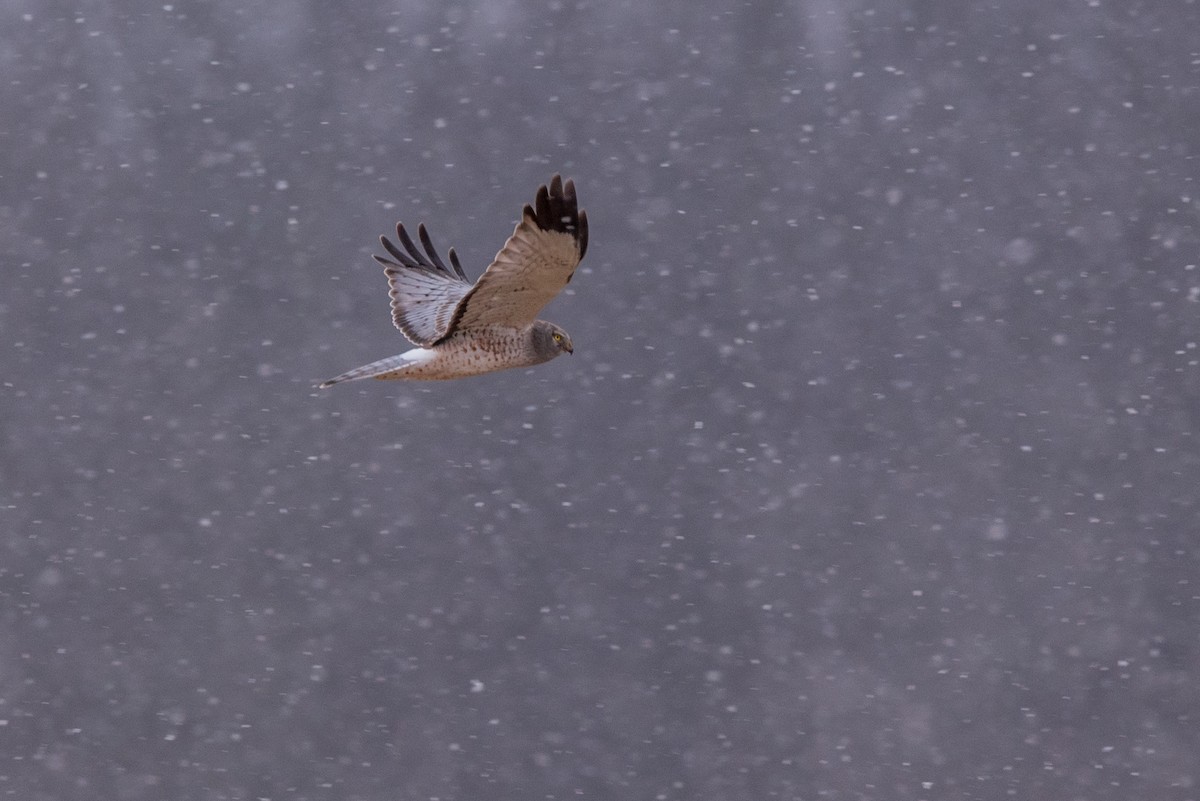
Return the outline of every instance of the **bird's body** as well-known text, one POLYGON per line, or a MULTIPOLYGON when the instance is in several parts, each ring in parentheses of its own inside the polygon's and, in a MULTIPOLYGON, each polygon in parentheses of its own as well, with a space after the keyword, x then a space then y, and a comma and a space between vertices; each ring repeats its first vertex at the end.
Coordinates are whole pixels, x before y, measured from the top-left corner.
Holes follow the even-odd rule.
POLYGON ((534 326, 521 330, 494 326, 479 330, 469 337, 459 334, 428 348, 417 348, 364 365, 323 383, 321 387, 331 386, 336 383, 363 378, 426 380, 448 380, 506 369, 534 366, 549 360, 563 352, 556 344, 551 351, 526 342, 534 337, 534 326))
POLYGON ((475 285, 468 283, 453 249, 448 252, 454 273, 441 261, 423 225, 417 228, 424 254, 417 248, 401 224, 396 227, 402 249, 383 236, 380 241, 392 258, 374 256, 384 266, 389 282, 394 323, 417 348, 356 368, 321 384, 321 388, 361 378, 430 380, 447 380, 507 369, 533 366, 574 350, 569 337, 558 325, 534 317, 567 283, 587 250, 587 214, 578 210, 573 181, 564 182, 555 174, 549 185, 539 189, 534 207, 526 205, 520 224, 475 285))

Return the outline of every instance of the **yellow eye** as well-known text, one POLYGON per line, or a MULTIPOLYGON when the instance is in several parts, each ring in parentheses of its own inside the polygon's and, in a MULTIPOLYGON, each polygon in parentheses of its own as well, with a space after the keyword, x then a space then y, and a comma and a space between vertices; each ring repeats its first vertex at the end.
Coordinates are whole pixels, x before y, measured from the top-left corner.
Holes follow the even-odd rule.
POLYGON ((563 338, 562 334, 558 333, 554 333, 553 336, 553 340, 556 342, 560 342, 564 339, 563 338))

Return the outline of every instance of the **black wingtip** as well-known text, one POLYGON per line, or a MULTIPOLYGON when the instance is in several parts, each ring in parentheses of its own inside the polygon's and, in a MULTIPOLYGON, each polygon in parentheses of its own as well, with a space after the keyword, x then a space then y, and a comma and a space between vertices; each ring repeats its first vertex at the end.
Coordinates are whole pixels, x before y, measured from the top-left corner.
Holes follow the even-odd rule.
POLYGON ((577 239, 579 246, 581 261, 586 254, 588 245, 588 220, 586 211, 579 211, 579 217, 577 239))
POLYGON ((538 188, 533 205, 526 205, 523 210, 524 216, 532 218, 540 230, 566 233, 574 237, 580 250, 580 259, 584 256, 587 248, 588 234, 586 212, 579 210, 576 188, 573 180, 563 181, 561 175, 556 172, 547 184, 538 188))
POLYGON ((398 222, 396 226, 396 236, 400 245, 395 244, 386 236, 379 236, 381 245, 394 261, 378 254, 372 257, 387 269, 398 267, 456 276, 463 281, 467 280, 452 248, 450 249, 451 261, 454 267, 453 273, 446 266, 438 254, 424 224, 419 224, 417 231, 424 253, 418 248, 402 223, 398 222))
POLYGON ((393 262, 377 255, 373 255, 376 261, 386 266, 397 264, 407 264, 407 258, 404 253, 397 248, 387 237, 382 235, 379 237, 382 247, 397 261, 393 262))
POLYGON ((407 232, 402 223, 397 223, 396 232, 401 244, 407 252, 410 259, 419 267, 432 270, 433 266, 420 252, 407 232))
POLYGON ((451 247, 448 252, 449 257, 453 268, 458 277, 465 282, 468 280, 462 267, 455 249, 451 247))
POLYGON ((539 221, 539 226, 545 228, 547 223, 553 225, 550 196, 547 186, 543 185, 538 190, 536 194, 535 203, 536 216, 539 221))
POLYGON ((419 239, 429 259, 435 267, 443 272, 449 273, 450 272, 440 258, 434 246, 424 223, 420 223, 418 229, 418 233, 419 239))

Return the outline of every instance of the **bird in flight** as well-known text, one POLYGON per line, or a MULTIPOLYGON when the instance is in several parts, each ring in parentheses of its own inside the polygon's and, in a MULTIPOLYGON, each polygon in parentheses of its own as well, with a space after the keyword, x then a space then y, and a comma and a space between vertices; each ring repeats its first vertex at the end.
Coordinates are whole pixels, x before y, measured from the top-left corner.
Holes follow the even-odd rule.
POLYGON ((539 364, 574 350, 569 335, 558 325, 535 317, 567 284, 586 252, 588 241, 587 213, 578 209, 574 182, 557 175, 538 189, 534 204, 524 206, 521 222, 474 285, 468 281, 453 247, 448 252, 452 272, 439 256, 423 223, 416 230, 424 253, 417 247, 401 223, 395 228, 400 247, 385 237, 379 237, 388 256, 373 256, 383 266, 389 282, 393 323, 416 348, 359 367, 319 384, 321 388, 363 378, 389 379, 444 380, 539 364))

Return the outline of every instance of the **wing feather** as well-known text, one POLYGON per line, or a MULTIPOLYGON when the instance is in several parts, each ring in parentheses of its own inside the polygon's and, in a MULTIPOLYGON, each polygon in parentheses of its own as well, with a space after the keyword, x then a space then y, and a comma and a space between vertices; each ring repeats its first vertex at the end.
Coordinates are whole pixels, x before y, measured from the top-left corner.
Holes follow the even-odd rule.
POLYGON ((522 219, 495 258, 473 287, 467 280, 455 249, 449 248, 450 269, 443 263, 423 223, 418 228, 419 249, 401 222, 396 225, 398 245, 382 235, 379 239, 388 256, 372 256, 384 267, 389 284, 393 322, 413 344, 428 348, 460 330, 491 325, 522 327, 534 321, 536 314, 563 289, 587 251, 588 223, 586 212, 579 211, 574 183, 555 174, 548 185, 540 186, 533 205, 524 205, 522 219))
POLYGON ((524 206, 522 217, 511 236, 479 279, 460 301, 446 331, 446 337, 459 330, 492 325, 522 327, 533 322, 538 312, 556 296, 570 280, 575 269, 586 253, 588 238, 588 223, 586 213, 579 210, 574 183, 569 179, 565 184, 557 173, 548 184, 539 187, 534 204, 524 206))
POLYGON ((432 345, 446 334, 458 306, 471 289, 454 250, 450 248, 449 255, 454 272, 447 269, 438 254, 424 225, 418 226, 418 237, 426 252, 419 251, 403 225, 398 223, 396 233, 402 249, 385 237, 380 237, 382 246, 392 258, 373 256, 384 267, 389 284, 393 322, 413 344, 424 347, 432 345))

